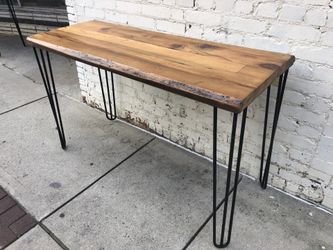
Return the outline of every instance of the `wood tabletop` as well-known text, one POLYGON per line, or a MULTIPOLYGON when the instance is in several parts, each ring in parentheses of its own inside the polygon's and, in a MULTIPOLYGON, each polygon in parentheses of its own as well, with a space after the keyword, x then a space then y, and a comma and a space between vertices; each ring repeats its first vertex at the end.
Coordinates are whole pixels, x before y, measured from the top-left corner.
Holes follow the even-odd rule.
POLYGON ((140 29, 127 26, 97 21, 88 21, 28 37, 27 42, 32 46, 37 47, 61 54, 82 62, 109 70, 121 75, 203 102, 233 112, 240 112, 244 109, 259 95, 281 74, 291 66, 295 60, 294 56, 286 54, 265 51, 177 36, 140 29))

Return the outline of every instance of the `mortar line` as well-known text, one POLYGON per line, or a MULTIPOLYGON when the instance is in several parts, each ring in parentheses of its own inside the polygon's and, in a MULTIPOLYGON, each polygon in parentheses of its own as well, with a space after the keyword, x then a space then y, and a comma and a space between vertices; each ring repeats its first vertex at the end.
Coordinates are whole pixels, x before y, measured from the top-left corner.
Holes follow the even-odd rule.
POLYGON ((55 234, 46 226, 41 222, 38 222, 38 224, 44 231, 45 232, 64 250, 69 250, 69 249, 55 234))
MULTIPOLYGON (((14 204, 13 204, 9 207, 8 207, 0 214, 1 216, 4 212, 5 213, 12 208, 18 204, 16 203, 14 204)), ((5 196, 1 199, 0 200, 1 203, 1 200, 7 197, 8 197, 12 198, 8 195, 5 196)))
POLYGON ((2 214, 8 211, 12 208, 16 206, 19 206, 25 213, 11 223, 7 228, 15 234, 10 227, 13 224, 18 221, 22 218, 27 215, 31 216, 35 222, 34 225, 22 234, 18 235, 16 235, 16 238, 11 242, 4 247, 4 249, 6 249, 22 237, 29 232, 38 225, 38 221, 37 220, 22 204, 11 194, 4 188, 2 186, 2 188, 5 192, 7 195, 2 198, 1 200, 5 198, 5 197, 9 197, 16 202, 16 203, 9 208, 5 210, 2 214))
POLYGON ((48 96, 45 96, 41 97, 32 101, 26 103, 13 108, 9 110, 5 111, 1 113, 0 114, 1 115, 5 114, 20 108, 28 105, 43 99, 47 97, 48 96))
POLYGON ((22 234, 13 241, 4 247, 3 250, 7 249, 7 248, 13 244, 21 238, 26 234, 36 227, 38 225, 38 221, 34 226, 27 231, 22 234))
POLYGON ((156 139, 154 136, 153 138, 137 149, 124 159, 118 163, 112 168, 105 173, 87 186, 64 203, 51 212, 47 215, 43 217, 40 221, 41 222, 42 222, 51 216, 65 206, 76 198, 103 178, 111 172, 117 168, 123 163, 145 147, 149 144, 154 140, 156 139))

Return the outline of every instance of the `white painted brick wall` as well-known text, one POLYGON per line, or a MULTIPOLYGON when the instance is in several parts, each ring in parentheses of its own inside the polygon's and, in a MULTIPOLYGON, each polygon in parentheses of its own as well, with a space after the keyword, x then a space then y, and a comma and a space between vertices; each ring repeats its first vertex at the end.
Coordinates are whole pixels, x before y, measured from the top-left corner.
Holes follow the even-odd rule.
MULTIPOLYGON (((293 54, 298 58, 291 70, 277 132, 269 182, 274 186, 305 199, 333 209, 333 25, 333 0, 327 0, 250 0, 94 0, 67 0, 67 4, 73 14, 69 15, 70 22, 74 23, 92 19, 98 19, 192 37, 293 54)), ((212 107, 116 75, 116 96, 119 115, 132 123, 155 132, 173 141, 204 155, 211 157, 212 149, 212 107)), ((252 104, 249 110, 243 158, 242 171, 258 178, 261 145, 262 125, 264 114, 265 99, 264 94, 252 104)), ((89 105, 103 108, 97 72, 94 68, 78 63, 78 71, 82 94, 89 105)), ((226 163, 230 135, 231 115, 227 112, 219 111, 219 162, 226 163)))
POLYGON ((305 6, 301 6, 285 4, 282 7, 279 14, 279 18, 282 20, 291 21, 297 21, 301 22, 303 19, 305 15, 306 11, 307 8, 305 6))
POLYGON ((272 18, 276 18, 278 16, 278 12, 279 4, 276 2, 269 2, 265 3, 261 3, 257 8, 257 13, 256 11, 257 16, 272 18))

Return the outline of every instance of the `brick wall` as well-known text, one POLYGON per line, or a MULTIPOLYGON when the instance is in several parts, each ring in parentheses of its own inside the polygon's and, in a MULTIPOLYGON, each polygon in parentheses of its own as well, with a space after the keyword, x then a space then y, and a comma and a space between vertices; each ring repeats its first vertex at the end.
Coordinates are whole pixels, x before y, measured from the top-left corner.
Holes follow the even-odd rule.
MULTIPOLYGON (((279 123, 269 181, 271 185, 312 202, 333 208, 333 32, 333 0, 327 0, 216 0, 84 0, 66 0, 70 23, 94 19, 106 20, 158 31, 238 45, 294 54, 297 60, 290 73, 279 123)), ((211 157, 212 149, 212 107, 118 76, 116 76, 116 96, 119 115, 132 123, 150 130, 203 155, 211 157)), ((261 96, 249 109, 242 171, 258 178, 260 153, 265 97, 261 96)), ((96 68, 77 63, 82 94, 89 105, 102 108, 100 88, 96 68)), ((219 162, 226 163, 231 124, 231 114, 219 110, 219 162)))
MULTIPOLYGON (((22 34, 25 36, 31 35, 40 32, 44 32, 54 28, 68 25, 68 21, 66 9, 60 8, 33 7, 25 6, 23 7, 15 6, 15 12, 18 19, 22 34)), ((0 34, 6 34, 10 35, 14 34, 18 34, 17 30, 9 11, 7 5, 0 5, 0 34)))

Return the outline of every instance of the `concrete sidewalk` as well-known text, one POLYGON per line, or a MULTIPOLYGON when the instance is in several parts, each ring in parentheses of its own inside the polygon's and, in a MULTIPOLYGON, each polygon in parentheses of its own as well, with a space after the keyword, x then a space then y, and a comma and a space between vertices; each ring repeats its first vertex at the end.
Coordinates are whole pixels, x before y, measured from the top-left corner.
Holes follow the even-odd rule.
MULTIPOLYGON (((69 147, 65 152, 61 149, 55 125, 39 74, 31 48, 23 48, 17 37, 0 37, 0 185, 12 195, 38 222, 36 226, 10 245, 8 249, 183 249, 211 213, 212 189, 212 167, 209 161, 135 128, 120 121, 107 121, 103 113, 81 103, 75 64, 71 61, 52 55, 55 77, 58 88, 65 131, 69 147)), ((239 186, 232 240, 228 249, 333 249, 333 216, 318 209, 270 188, 263 191, 256 182, 244 177, 239 186)), ((190 244, 188 249, 215 249, 212 244, 212 226, 211 220, 190 244)), ((219 172, 221 181, 225 179, 226 171, 222 167, 219 172)))

